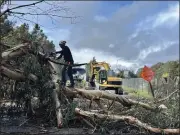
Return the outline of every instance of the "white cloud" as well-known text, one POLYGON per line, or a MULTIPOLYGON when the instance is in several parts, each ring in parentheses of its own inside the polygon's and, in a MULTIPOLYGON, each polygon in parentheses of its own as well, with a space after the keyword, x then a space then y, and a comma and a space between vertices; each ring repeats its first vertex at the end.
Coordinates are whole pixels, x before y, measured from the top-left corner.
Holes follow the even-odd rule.
POLYGON ((147 48, 140 51, 138 58, 140 60, 144 60, 149 54, 160 51, 161 49, 161 47, 159 46, 151 46, 147 48))
POLYGON ((140 47, 143 42, 142 41, 138 41, 135 45, 135 47, 140 48, 140 47))
POLYGON ((139 30, 135 30, 137 31, 135 32, 131 35, 130 36, 129 35, 128 42, 134 38, 136 38, 138 34, 139 30))
POLYGON ((162 51, 175 44, 178 44, 178 42, 167 42, 169 41, 162 43, 162 44, 151 46, 145 49, 141 50, 141 52, 140 52, 138 57, 137 60, 144 60, 146 58, 148 58, 146 57, 152 53, 157 52, 158 52, 162 51))
POLYGON ((175 4, 170 6, 168 10, 164 12, 160 13, 157 15, 155 20, 153 24, 153 27, 156 27, 166 23, 170 26, 174 25, 179 22, 179 2, 178 2, 175 4))
POLYGON ((114 44, 110 44, 109 47, 110 48, 114 48, 116 46, 114 44))
POLYGON ((134 68, 134 65, 137 63, 133 62, 124 60, 113 55, 108 54, 107 52, 103 52, 99 51, 98 52, 91 49, 76 49, 72 48, 71 51, 72 49, 72 54, 74 58, 74 61, 80 63, 86 63, 90 61, 94 57, 95 57, 97 61, 101 62, 104 61, 108 63, 113 67, 111 68, 116 68, 118 64, 119 65, 120 65, 127 68, 134 68))
MULTIPOLYGON (((144 62, 149 59, 152 61, 153 61, 149 56, 151 56, 152 57, 155 52, 157 56, 157 53, 161 54, 162 51, 164 51, 170 47, 173 46, 172 48, 176 49, 179 44, 178 38, 179 33, 177 29, 179 28, 177 28, 179 21, 179 3, 177 3, 169 6, 169 8, 152 16, 149 16, 144 19, 146 20, 140 21, 137 25, 136 24, 137 28, 134 33, 130 35, 128 39, 128 42, 135 42, 134 45, 136 47, 139 49, 141 49, 137 57, 137 62, 143 61, 144 62), (148 36, 150 40, 151 37, 153 42, 147 40, 148 36), (137 40, 137 39, 142 36, 143 36, 143 38, 140 39, 142 40, 137 40), (175 27, 173 30, 172 27, 175 27), (144 36, 146 35, 147 36, 145 38, 144 36)), ((162 53, 161 60, 165 59, 168 60, 166 56, 162 53)), ((169 55, 169 59, 171 60, 173 59, 170 59, 171 56, 169 55)), ((154 61, 158 61, 159 58, 158 58, 154 61)))
POLYGON ((129 41, 137 37, 139 33, 140 32, 144 30, 150 30, 157 29, 155 28, 163 25, 167 25, 167 27, 171 27, 179 23, 179 4, 178 2, 175 4, 171 4, 167 10, 166 8, 166 10, 155 15, 146 17, 144 20, 139 22, 136 26, 137 28, 134 33, 130 35, 128 41, 129 41))
POLYGON ((104 16, 97 15, 94 17, 95 21, 102 23, 100 22, 107 22, 109 20, 104 16))
POLYGON ((179 2, 176 2, 176 4, 171 4, 168 9, 164 10, 164 11, 154 15, 155 16, 148 16, 145 20, 140 22, 137 26, 138 26, 138 28, 137 32, 143 29, 153 29, 160 26, 166 24, 169 28, 169 26, 173 26, 177 24, 179 21, 179 2))

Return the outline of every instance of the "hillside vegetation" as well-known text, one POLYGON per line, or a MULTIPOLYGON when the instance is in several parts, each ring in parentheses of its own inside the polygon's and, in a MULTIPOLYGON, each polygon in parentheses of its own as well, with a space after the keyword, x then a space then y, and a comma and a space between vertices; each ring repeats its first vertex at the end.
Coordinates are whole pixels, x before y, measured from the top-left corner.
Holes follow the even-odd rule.
MULTIPOLYGON (((164 75, 162 74, 169 73, 169 77, 173 79, 174 78, 178 76, 179 76, 179 71, 180 67, 179 60, 175 60, 177 61, 169 61, 164 63, 160 62, 152 66, 151 65, 151 69, 155 72, 155 78, 160 78, 164 75)), ((142 68, 140 68, 139 70, 138 68, 137 75, 139 78, 140 76, 140 74, 142 70, 142 68)))

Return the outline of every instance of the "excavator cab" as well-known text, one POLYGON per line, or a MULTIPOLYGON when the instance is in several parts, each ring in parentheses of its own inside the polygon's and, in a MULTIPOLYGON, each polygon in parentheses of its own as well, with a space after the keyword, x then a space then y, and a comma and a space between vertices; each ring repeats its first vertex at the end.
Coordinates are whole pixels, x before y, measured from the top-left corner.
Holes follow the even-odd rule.
POLYGON ((114 71, 112 70, 108 70, 107 72, 107 76, 110 77, 116 77, 116 75, 114 71))
POLYGON ((92 87, 96 87, 95 82, 95 77, 97 79, 100 84, 108 83, 107 82, 107 71, 101 66, 94 66, 93 69, 93 73, 90 80, 90 83, 92 87))
POLYGON ((106 83, 108 78, 107 77, 107 71, 105 70, 100 70, 99 73, 99 83, 102 84, 106 83))

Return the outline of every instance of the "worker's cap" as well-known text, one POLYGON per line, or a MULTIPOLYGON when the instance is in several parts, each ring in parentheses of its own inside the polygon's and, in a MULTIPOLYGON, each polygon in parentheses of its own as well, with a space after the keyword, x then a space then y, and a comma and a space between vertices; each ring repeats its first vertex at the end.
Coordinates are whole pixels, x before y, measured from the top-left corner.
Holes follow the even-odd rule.
POLYGON ((59 45, 65 45, 66 43, 67 42, 63 40, 59 42, 59 45))

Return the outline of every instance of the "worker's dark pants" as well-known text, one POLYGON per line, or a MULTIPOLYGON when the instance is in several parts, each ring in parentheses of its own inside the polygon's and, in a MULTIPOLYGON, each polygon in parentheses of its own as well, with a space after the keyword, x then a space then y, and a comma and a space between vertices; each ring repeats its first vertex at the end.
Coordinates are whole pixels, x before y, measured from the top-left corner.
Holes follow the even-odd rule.
POLYGON ((67 72, 67 73, 69 77, 71 85, 74 85, 74 81, 72 73, 72 67, 70 66, 64 66, 62 70, 62 81, 65 85, 66 83, 66 70, 67 72))

